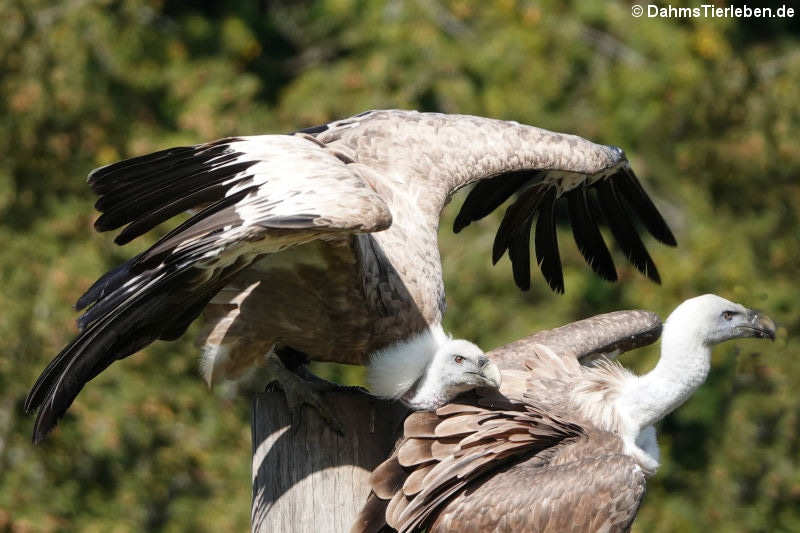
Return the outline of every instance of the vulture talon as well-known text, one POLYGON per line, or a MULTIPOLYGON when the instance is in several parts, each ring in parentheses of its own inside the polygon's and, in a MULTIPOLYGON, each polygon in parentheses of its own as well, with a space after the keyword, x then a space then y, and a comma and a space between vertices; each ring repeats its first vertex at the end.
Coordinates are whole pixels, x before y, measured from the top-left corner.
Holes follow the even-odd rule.
POLYGON ((267 358, 268 389, 276 387, 282 391, 286 400, 287 407, 291 415, 291 431, 297 433, 302 425, 302 411, 304 406, 314 409, 320 417, 332 431, 340 436, 344 436, 344 426, 335 413, 329 406, 324 397, 326 393, 343 391, 355 392, 351 389, 362 389, 358 387, 352 387, 342 386, 318 377, 302 366, 294 371, 288 369, 275 354, 270 354, 267 358))

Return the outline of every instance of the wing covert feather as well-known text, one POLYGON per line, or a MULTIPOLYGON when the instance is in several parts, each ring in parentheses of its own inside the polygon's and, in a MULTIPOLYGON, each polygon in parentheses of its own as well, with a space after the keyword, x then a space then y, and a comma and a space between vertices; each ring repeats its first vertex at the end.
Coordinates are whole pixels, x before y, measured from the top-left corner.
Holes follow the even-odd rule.
POLYGON ((534 344, 543 344, 561 356, 567 358, 574 358, 584 361, 589 360, 599 355, 612 355, 648 345, 656 341, 661 334, 662 324, 660 318, 654 313, 636 310, 606 313, 582 320, 557 328, 541 331, 493 350, 488 354, 501 369, 525 369, 525 362, 534 344))

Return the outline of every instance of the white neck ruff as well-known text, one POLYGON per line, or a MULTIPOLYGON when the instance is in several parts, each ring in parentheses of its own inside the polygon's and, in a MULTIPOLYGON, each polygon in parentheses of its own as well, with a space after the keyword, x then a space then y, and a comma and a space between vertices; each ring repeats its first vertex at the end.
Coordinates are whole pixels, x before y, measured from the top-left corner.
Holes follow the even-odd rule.
POLYGON ((424 373, 439 348, 449 340, 449 336, 445 332, 440 324, 435 324, 409 338, 395 343, 373 353, 370 357, 370 361, 367 371, 367 383, 372 394, 385 398, 398 399, 411 389, 424 373))

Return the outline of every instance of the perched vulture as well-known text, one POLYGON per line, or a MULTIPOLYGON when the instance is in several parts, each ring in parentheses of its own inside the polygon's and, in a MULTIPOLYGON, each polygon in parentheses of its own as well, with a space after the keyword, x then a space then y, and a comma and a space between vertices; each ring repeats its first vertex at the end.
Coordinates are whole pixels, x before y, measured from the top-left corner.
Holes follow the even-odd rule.
POLYGON ((172 148, 95 169, 88 178, 101 214, 94 225, 99 232, 122 228, 115 241, 122 246, 188 209, 193 215, 160 238, 154 245, 101 277, 76 303, 79 310, 91 306, 78 320, 80 334, 55 357, 35 383, 24 405, 28 412, 38 409, 33 438, 38 442, 53 428, 85 384, 113 362, 135 353, 157 339, 176 340, 204 310, 208 325, 204 335, 203 375, 209 383, 236 378, 264 362, 266 356, 286 347, 317 361, 364 364, 378 351, 382 369, 399 375, 371 375, 378 395, 402 398, 412 405, 441 404, 442 390, 435 399, 419 397, 421 380, 437 352, 454 363, 472 365, 461 374, 481 384, 491 384, 491 377, 482 376, 481 358, 465 358, 441 326, 445 300, 437 237, 440 212, 456 190, 476 182, 454 222, 456 232, 493 211, 515 194, 495 235, 493 261, 509 252, 516 283, 524 290, 530 286, 530 234, 536 219, 533 243, 537 261, 548 284, 559 293, 564 287, 556 233, 556 205, 565 199, 576 243, 591 269, 607 280, 616 280, 616 270, 597 224, 606 224, 627 259, 654 282, 660 277, 637 232, 636 220, 658 240, 674 246, 674 236, 637 179, 621 149, 517 123, 470 116, 391 110, 370 112, 291 134, 228 138, 201 145, 172 148))
POLYGON ((661 330, 660 320, 653 314, 642 312, 620 312, 603 315, 531 337, 489 353, 502 369, 503 387, 489 393, 470 392, 437 410, 414 412, 406 419, 402 439, 392 456, 376 468, 371 477, 372 492, 351 533, 396 531, 554 533, 599 531, 628 532, 644 495, 646 477, 656 472, 659 456, 654 424, 685 402, 708 376, 712 345, 731 339, 749 337, 774 339, 775 325, 768 317, 714 295, 703 295, 683 302, 664 323, 660 359, 653 371, 638 377, 601 354, 613 354, 653 342, 661 330))

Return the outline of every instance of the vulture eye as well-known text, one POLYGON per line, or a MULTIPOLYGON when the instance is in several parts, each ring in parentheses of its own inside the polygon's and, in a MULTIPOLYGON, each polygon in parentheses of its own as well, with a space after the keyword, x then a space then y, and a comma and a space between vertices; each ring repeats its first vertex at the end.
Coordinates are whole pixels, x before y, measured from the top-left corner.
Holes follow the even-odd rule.
POLYGON ((732 311, 724 311, 722 314, 722 316, 726 321, 730 321, 733 317, 735 313, 732 311))
POLYGON ((458 365, 462 364, 465 358, 463 356, 459 355, 455 355, 454 358, 455 363, 460 364, 458 365))

